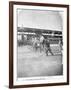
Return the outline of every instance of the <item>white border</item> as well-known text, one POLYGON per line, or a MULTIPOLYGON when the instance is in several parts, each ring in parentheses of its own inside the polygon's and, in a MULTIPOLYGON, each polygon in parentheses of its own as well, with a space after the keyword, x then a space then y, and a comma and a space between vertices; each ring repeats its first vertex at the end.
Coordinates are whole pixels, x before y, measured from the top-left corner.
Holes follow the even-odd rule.
POLYGON ((13 66, 14 64, 13 71, 13 76, 14 76, 13 80, 13 84, 16 85, 21 85, 34 84, 49 83, 57 83, 61 82, 59 83, 63 82, 67 82, 67 8, 63 8, 53 7, 46 7, 40 6, 42 7, 38 6, 32 6, 22 5, 24 6, 20 5, 14 5, 13 8, 14 12, 13 10, 13 18, 14 16, 13 21, 13 26, 14 34, 13 32, 14 37, 14 41, 13 39, 14 45, 13 44, 14 48, 13 52, 14 50, 13 54, 14 58, 13 56, 13 66), (63 50, 64 48, 63 55, 63 75, 61 76, 54 76, 42 77, 38 77, 32 78, 34 77, 27 79, 28 78, 23 78, 17 79, 17 67, 16 69, 17 65, 17 21, 16 23, 17 19, 16 12, 17 8, 24 9, 33 9, 48 10, 53 10, 58 11, 56 10, 61 11, 63 11, 63 50))

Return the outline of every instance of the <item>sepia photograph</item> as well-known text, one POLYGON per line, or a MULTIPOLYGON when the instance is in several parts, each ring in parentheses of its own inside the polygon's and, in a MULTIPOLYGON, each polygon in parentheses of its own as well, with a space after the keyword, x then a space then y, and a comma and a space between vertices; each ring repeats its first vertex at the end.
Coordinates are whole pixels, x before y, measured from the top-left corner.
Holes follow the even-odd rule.
POLYGON ((21 87, 28 87, 41 86, 45 86, 64 85, 68 85, 69 83, 69 7, 68 5, 52 4, 35 3, 19 2, 10 2, 9 5, 10 5, 9 14, 9 30, 10 28, 9 35, 9 47, 10 45, 9 52, 9 86, 10 88, 21 87))

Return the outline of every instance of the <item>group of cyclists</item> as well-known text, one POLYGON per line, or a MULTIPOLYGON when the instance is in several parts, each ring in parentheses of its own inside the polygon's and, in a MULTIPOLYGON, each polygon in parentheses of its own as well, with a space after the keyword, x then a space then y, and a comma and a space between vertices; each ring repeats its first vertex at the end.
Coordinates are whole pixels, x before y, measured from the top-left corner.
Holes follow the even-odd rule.
POLYGON ((49 52, 51 55, 54 55, 54 51, 53 48, 55 48, 55 50, 57 50, 57 48, 54 46, 56 42, 59 42, 57 44, 60 51, 59 51, 62 54, 62 51, 63 51, 63 40, 62 39, 56 39, 54 40, 54 38, 53 39, 49 38, 49 36, 43 36, 41 33, 40 35, 36 35, 36 36, 29 36, 28 38, 27 35, 24 35, 24 38, 22 34, 22 40, 18 40, 19 44, 20 47, 21 45, 32 45, 33 49, 35 52, 40 51, 40 54, 41 52, 45 52, 47 56, 49 55, 49 52), (52 46, 53 45, 53 46, 52 46), (52 46, 52 47, 51 46, 52 46))
POLYGON ((52 56, 53 54, 53 53, 50 46, 50 40, 48 38, 44 38, 44 37, 45 36, 41 35, 38 37, 33 38, 32 43, 33 41, 33 47, 36 52, 39 48, 40 52, 45 51, 45 52, 47 56, 49 51, 51 54, 52 56))
MULTIPOLYGON (((46 37, 46 38, 42 35, 38 36, 40 37, 36 37, 32 38, 32 42, 33 48, 36 52, 37 51, 39 50, 40 52, 44 51, 48 57, 49 52, 52 56, 53 55, 55 54, 53 53, 50 45, 50 41, 49 37, 46 37)), ((62 44, 63 46, 61 39, 60 39, 58 44, 60 49, 61 54, 62 52, 62 44)))

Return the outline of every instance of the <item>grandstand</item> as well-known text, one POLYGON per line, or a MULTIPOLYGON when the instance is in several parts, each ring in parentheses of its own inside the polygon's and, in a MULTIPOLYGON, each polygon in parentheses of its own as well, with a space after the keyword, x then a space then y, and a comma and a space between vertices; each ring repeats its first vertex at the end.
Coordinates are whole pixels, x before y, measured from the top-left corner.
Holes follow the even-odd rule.
POLYGON ((33 36, 36 37, 41 36, 39 35, 43 35, 45 39, 47 36, 50 41, 50 45, 52 50, 54 54, 60 54, 61 52, 59 44, 59 40, 63 41, 61 40, 63 40, 62 35, 62 31, 60 31, 54 30, 56 31, 43 29, 30 28, 22 27, 23 28, 18 27, 17 30, 18 28, 18 43, 19 47, 21 45, 28 45, 26 44, 31 45, 31 41, 33 36))

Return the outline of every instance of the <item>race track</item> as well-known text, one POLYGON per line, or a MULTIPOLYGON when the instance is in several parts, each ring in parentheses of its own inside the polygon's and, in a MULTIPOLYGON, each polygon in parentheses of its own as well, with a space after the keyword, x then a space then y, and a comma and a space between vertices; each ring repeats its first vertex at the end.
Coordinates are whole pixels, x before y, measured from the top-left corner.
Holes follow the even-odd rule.
POLYGON ((17 62, 17 77, 30 77, 45 76, 51 76, 62 75, 63 73, 62 57, 62 55, 58 54, 60 55, 56 55, 50 56, 52 55, 46 56, 46 55, 43 51, 42 53, 38 52, 35 52, 31 49, 33 48, 29 46, 20 46, 22 47, 18 47, 18 55, 17 59, 18 57, 17 62))

